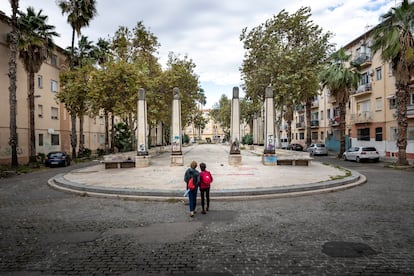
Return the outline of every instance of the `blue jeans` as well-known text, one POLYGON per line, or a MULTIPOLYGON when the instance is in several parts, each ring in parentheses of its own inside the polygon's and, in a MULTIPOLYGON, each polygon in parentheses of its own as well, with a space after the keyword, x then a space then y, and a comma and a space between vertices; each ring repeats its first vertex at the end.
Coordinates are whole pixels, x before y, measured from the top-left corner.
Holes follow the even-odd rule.
POLYGON ((198 188, 197 186, 193 191, 190 191, 188 197, 189 195, 189 205, 190 211, 194 211, 196 207, 197 196, 197 192, 198 188))

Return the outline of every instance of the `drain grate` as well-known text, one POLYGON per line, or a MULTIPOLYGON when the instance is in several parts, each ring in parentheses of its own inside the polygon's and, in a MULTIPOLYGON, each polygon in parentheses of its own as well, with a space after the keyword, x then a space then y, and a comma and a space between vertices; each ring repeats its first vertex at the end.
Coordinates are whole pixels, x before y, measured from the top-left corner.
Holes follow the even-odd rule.
POLYGON ((351 242, 337 241, 331 241, 333 242, 328 242, 324 244, 322 248, 322 252, 329 256, 334 257, 360 257, 372 255, 377 254, 377 252, 367 245, 362 243, 351 242))

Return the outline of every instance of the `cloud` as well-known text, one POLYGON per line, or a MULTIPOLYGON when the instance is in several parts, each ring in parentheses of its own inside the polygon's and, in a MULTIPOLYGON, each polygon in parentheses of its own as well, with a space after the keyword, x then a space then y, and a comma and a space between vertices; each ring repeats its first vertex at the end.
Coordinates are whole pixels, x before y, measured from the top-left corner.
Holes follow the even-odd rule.
MULTIPOLYGON (((207 107, 212 106, 220 96, 224 93, 230 97, 233 86, 241 84, 239 69, 243 59, 244 51, 242 42, 238 39, 244 26, 250 29, 262 23, 284 9, 290 13, 296 12, 300 7, 307 6, 311 8, 313 21, 327 31, 334 33, 333 41, 339 46, 343 46, 365 32, 367 28, 375 26, 379 21, 379 17, 395 5, 395 1, 385 0, 327 0, 321 1, 287 0, 184 0, 119 1, 115 2, 111 0, 98 0, 97 5, 98 15, 90 23, 90 27, 82 29, 82 33, 95 42, 100 38, 112 37, 116 30, 121 26, 125 26, 131 29, 140 21, 157 36, 161 45, 159 52, 160 61, 164 66, 171 51, 182 55, 187 54, 196 64, 196 71, 207 96, 207 107)), ((56 26, 56 31, 62 34, 60 38, 54 39, 56 43, 64 49, 71 44, 71 29, 54 0, 20 0, 20 8, 25 10, 29 5, 34 6, 37 10, 42 8, 44 13, 49 16, 49 24, 56 26)), ((11 10, 9 1, 0 1, 0 9, 10 15, 11 10)))

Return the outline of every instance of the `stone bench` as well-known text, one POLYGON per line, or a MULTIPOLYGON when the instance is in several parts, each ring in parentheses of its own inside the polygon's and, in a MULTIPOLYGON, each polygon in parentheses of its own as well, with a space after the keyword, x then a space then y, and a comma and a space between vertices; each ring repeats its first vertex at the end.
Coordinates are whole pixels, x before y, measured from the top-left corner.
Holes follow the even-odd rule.
POLYGON ((105 166, 105 169, 129 168, 134 168, 135 166, 135 156, 132 156, 136 153, 134 152, 130 152, 126 153, 122 153, 106 155, 105 154, 104 159, 102 162, 105 166))
POLYGON ((294 158, 285 157, 281 158, 278 158, 277 161, 277 165, 284 165, 301 166, 308 166, 312 159, 313 158, 294 158))
POLYGON ((120 160, 118 161, 112 160, 108 161, 103 161, 103 162, 105 165, 105 169, 109 169, 126 168, 134 168, 135 166, 135 161, 131 160, 120 160))

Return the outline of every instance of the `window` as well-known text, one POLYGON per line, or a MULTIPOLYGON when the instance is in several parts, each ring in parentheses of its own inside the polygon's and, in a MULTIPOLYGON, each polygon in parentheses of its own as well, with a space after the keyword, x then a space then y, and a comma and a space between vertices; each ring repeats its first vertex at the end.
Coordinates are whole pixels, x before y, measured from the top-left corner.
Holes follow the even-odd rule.
POLYGON ((322 109, 320 112, 320 117, 322 121, 324 118, 324 112, 322 109))
POLYGON ((43 141, 44 136, 43 138, 43 134, 39 134, 38 136, 39 146, 43 146, 44 142, 43 141))
POLYGON ((53 92, 57 92, 58 90, 58 82, 54 80, 51 80, 51 91, 53 92))
POLYGON ((327 109, 327 115, 326 113, 327 117, 326 117, 329 121, 330 117, 330 109, 327 109))
POLYGON ((397 139, 397 128, 395 127, 391 127, 390 130, 390 141, 396 141, 397 139))
POLYGON ((100 144, 104 144, 105 140, 104 134, 99 134, 99 142, 100 144))
POLYGON ((58 144, 59 146, 59 135, 57 134, 51 134, 51 145, 57 146, 58 144))
POLYGON ((370 129, 368 128, 361 128, 363 129, 358 129, 357 136, 357 140, 368 141, 370 140, 370 129))
POLYGON ((57 121, 58 117, 58 108, 52 107, 51 110, 51 119, 56 119, 57 121))
POLYGON ((51 57, 51 64, 55 66, 57 66, 57 55, 52 54, 51 57))
POLYGON ((324 133, 322 130, 320 134, 321 140, 322 141, 324 141, 324 133))
POLYGON ((382 131, 382 127, 378 127, 376 128, 375 129, 375 141, 381 141, 383 140, 382 131))
POLYGON ((103 116, 99 116, 99 123, 100 125, 104 125, 104 117, 103 116))
POLYGON ((312 139, 313 140, 318 140, 318 132, 313 132, 311 133, 312 139))
POLYGON ((411 93, 410 95, 410 99, 409 103, 410 105, 414 105, 414 93, 411 93))
POLYGON ((299 134, 299 138, 300 140, 304 140, 304 132, 300 132, 299 134))
POLYGON ((382 71, 381 67, 377 67, 376 70, 376 80, 381 80, 382 78, 382 71))
POLYGON ((43 79, 42 75, 38 75, 37 78, 37 85, 39 89, 42 89, 43 87, 43 79))
POLYGON ((363 73, 361 76, 360 84, 362 85, 364 84, 368 84, 369 82, 369 78, 368 73, 363 73))
POLYGON ((381 111, 382 109, 382 98, 376 98, 376 111, 381 111))
POLYGON ((42 118, 43 116, 43 105, 40 105, 39 103, 38 108, 38 117, 42 118))
POLYGON ((396 107, 396 99, 397 98, 394 97, 390 98, 389 103, 389 109, 395 109, 396 107))

